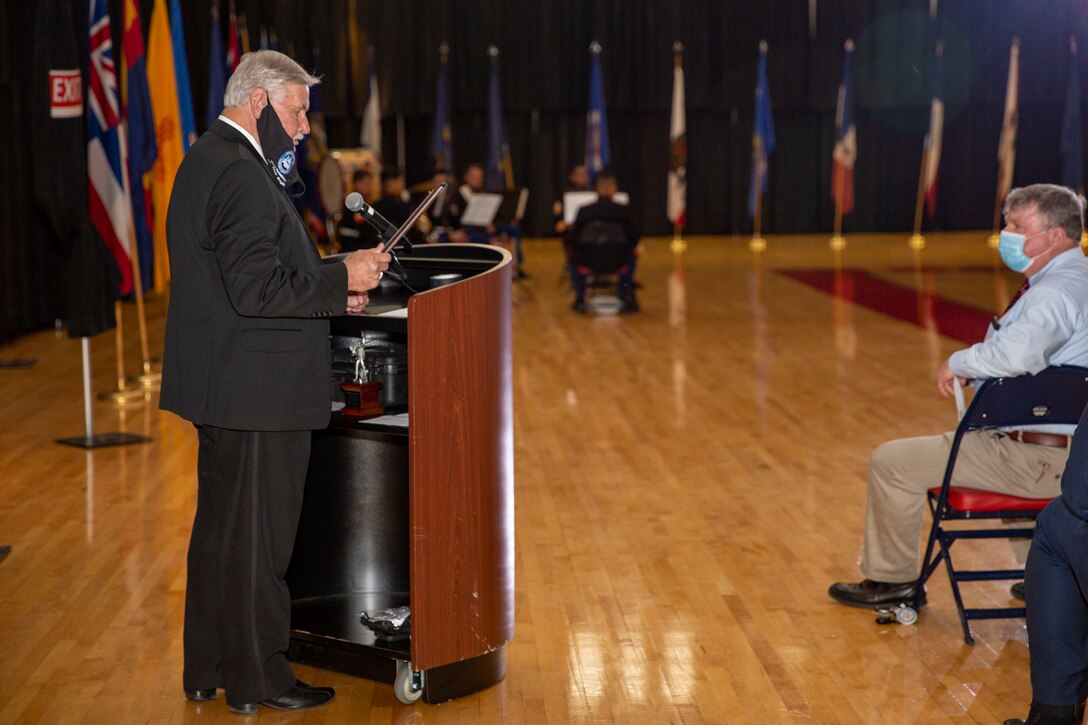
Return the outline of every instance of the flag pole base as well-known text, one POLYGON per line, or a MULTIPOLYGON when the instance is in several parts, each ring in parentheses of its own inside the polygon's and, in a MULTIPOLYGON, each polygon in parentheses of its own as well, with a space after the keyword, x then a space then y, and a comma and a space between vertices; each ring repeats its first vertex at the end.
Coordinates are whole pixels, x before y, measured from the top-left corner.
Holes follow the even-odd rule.
POLYGON ((752 237, 749 242, 749 249, 753 252, 762 252, 766 250, 767 244, 765 238, 759 237, 752 237))
POLYGON ((113 389, 102 392, 98 395, 98 399, 118 405, 123 405, 142 400, 146 397, 147 391, 142 388, 128 388, 118 385, 118 387, 113 389))
POLYGON ((56 439, 55 443, 89 449, 94 448, 148 442, 153 439, 148 437, 127 433, 114 432, 68 438, 56 439))
POLYGON ((920 234, 913 234, 908 240, 908 246, 913 250, 920 250, 924 249, 926 244, 924 236, 920 234))
POLYGON ((847 245, 845 236, 839 235, 833 235, 829 241, 829 248, 834 251, 842 251, 847 245))
POLYGON ((999 235, 995 233, 990 235, 987 239, 987 244, 989 248, 994 250, 998 249, 999 243, 999 235))
POLYGON ((686 241, 679 237, 674 237, 670 243, 670 250, 675 255, 680 255, 687 251, 687 245, 686 241))
POLYGON ((132 377, 127 380, 137 384, 144 390, 149 390, 158 389, 161 384, 161 372, 151 372, 149 371, 132 377))

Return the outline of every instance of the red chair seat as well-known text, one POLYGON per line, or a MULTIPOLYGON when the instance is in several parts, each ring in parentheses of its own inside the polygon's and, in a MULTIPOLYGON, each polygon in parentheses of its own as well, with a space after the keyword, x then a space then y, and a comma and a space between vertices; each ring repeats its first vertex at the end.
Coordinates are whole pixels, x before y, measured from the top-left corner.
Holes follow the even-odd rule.
MULTIPOLYGON (((953 486, 949 488, 948 502, 951 507, 962 512, 1023 511, 1040 511, 1047 506, 1052 499, 1042 499, 1024 498, 1011 495, 979 490, 970 488, 953 486)), ((929 489, 929 493, 935 497, 940 495, 940 487, 929 489)))

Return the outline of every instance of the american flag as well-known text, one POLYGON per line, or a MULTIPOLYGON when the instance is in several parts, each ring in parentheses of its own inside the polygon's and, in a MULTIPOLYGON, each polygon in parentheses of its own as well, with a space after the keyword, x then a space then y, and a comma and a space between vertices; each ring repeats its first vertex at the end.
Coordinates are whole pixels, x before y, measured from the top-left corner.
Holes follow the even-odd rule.
POLYGON ((130 258, 131 200, 128 193, 127 169, 122 161, 126 156, 124 129, 121 120, 117 80, 113 59, 110 23, 106 0, 90 0, 88 84, 87 104, 88 136, 89 213, 92 224, 114 256, 121 274, 120 293, 124 295, 133 292, 133 278, 130 258))

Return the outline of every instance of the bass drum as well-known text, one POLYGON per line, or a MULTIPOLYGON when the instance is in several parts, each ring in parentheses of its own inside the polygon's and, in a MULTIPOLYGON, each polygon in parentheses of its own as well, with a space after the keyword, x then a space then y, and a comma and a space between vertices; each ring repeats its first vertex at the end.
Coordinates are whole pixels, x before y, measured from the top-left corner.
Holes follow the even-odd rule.
POLYGON ((318 181, 320 198, 327 215, 335 219, 339 219, 344 211, 343 203, 346 193, 343 170, 340 163, 331 156, 326 156, 318 163, 318 181))

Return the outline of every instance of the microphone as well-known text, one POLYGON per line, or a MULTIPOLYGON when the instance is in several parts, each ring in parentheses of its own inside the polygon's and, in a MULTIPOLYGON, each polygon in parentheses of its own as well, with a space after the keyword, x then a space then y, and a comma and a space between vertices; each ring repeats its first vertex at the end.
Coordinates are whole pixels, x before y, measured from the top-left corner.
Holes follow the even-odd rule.
POLYGON ((345 198, 345 206, 349 211, 362 214, 365 220, 378 230, 383 246, 395 234, 397 228, 365 201, 360 193, 353 192, 345 198))
MULTIPOLYGON (((345 198, 345 206, 350 212, 362 214, 365 220, 377 229, 380 239, 379 252, 397 232, 397 228, 365 201, 360 193, 353 192, 345 198)), ((393 251, 393 249, 387 250, 391 257, 391 262, 390 266, 400 278, 400 282, 411 291, 416 291, 407 284, 407 275, 393 251)), ((407 240, 402 238, 401 242, 408 246, 407 240)))

